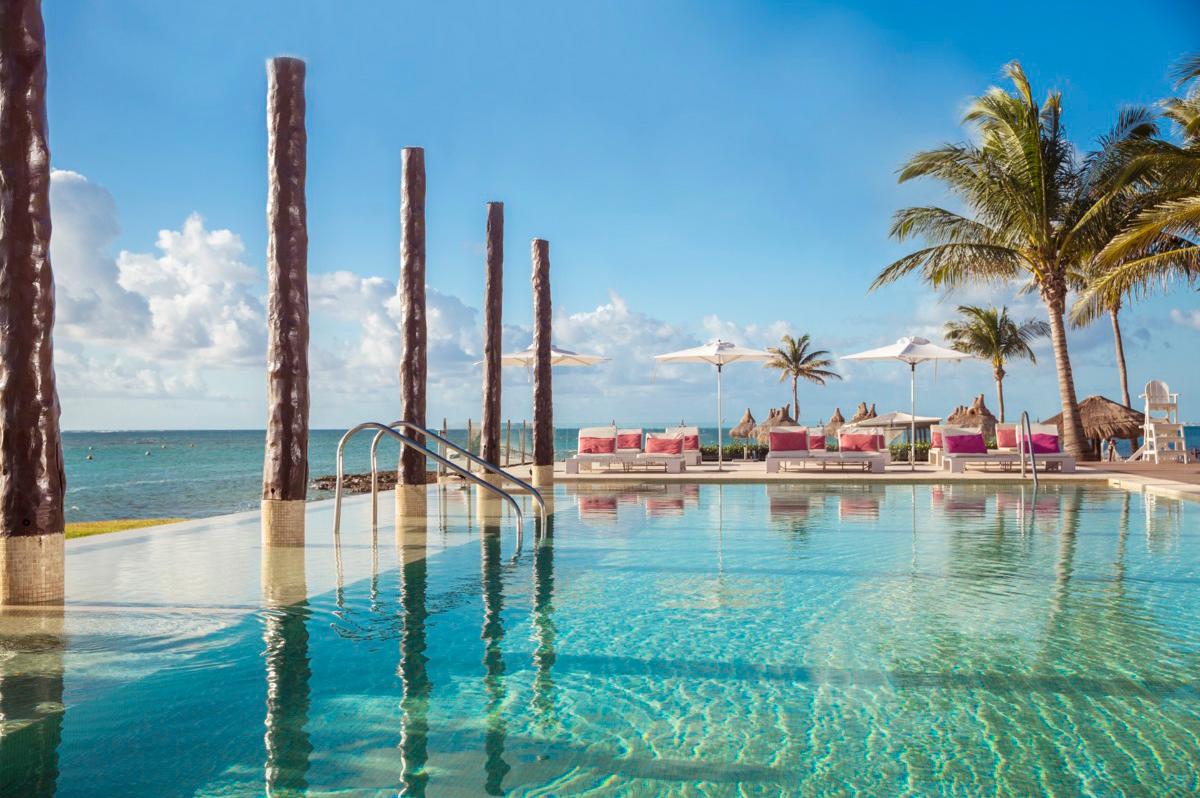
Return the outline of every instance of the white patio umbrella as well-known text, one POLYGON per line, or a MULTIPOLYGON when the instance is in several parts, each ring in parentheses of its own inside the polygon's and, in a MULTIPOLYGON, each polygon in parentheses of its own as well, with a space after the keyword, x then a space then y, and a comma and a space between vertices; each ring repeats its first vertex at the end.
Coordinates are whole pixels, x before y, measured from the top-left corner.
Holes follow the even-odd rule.
POLYGON ((913 336, 900 339, 894 344, 854 354, 844 356, 840 359, 855 360, 897 360, 909 364, 911 385, 910 391, 911 403, 910 440, 910 470, 915 470, 915 429, 916 423, 915 400, 915 368, 918 363, 933 360, 959 360, 972 357, 968 354, 934 344, 922 337, 913 336))
MULTIPOLYGON (((552 366, 592 366, 612 359, 604 356, 582 354, 556 347, 552 344, 550 348, 550 358, 552 366)), ((532 343, 526 350, 501 355, 501 365, 506 366, 533 366, 536 356, 532 343)))
POLYGON ((771 359, 772 355, 768 352, 739 346, 731 342, 715 339, 701 346, 655 356, 657 362, 676 362, 705 363, 715 365, 717 378, 718 440, 718 471, 723 470, 722 428, 723 424, 722 403, 722 369, 725 364, 740 361, 750 361, 761 362, 771 359))

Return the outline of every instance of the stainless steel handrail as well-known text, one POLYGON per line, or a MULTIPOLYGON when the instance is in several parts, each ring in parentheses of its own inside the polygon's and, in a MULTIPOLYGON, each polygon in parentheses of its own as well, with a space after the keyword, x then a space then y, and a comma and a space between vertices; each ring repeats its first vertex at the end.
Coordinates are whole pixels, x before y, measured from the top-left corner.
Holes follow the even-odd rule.
POLYGON ((516 517, 517 540, 513 560, 519 556, 523 545, 523 528, 524 516, 520 505, 511 494, 463 468, 437 452, 422 445, 413 439, 379 422, 365 422, 352 428, 345 433, 339 442, 337 450, 334 519, 334 534, 339 535, 344 469, 344 444, 355 434, 366 429, 375 429, 384 434, 388 434, 400 441, 402 445, 406 445, 421 452, 425 456, 433 459, 457 474, 505 500, 511 505, 516 517))
MULTIPOLYGON (((438 433, 411 422, 398 420, 389 425, 391 428, 404 427, 414 432, 418 432, 436 440, 445 446, 461 454, 471 462, 486 470, 512 482, 530 494, 540 511, 541 529, 545 529, 548 516, 547 506, 540 492, 535 487, 506 470, 487 461, 471 453, 468 449, 453 442, 438 433)), ((376 433, 371 446, 371 476, 372 496, 377 495, 377 445, 385 433, 381 431, 376 433)))
POLYGON ((1038 477, 1036 459, 1032 444, 1032 433, 1030 419, 1028 411, 1022 411, 1019 424, 1018 447, 1020 458, 1021 477, 1025 477, 1025 458, 1028 453, 1035 490, 1038 485, 1038 477))

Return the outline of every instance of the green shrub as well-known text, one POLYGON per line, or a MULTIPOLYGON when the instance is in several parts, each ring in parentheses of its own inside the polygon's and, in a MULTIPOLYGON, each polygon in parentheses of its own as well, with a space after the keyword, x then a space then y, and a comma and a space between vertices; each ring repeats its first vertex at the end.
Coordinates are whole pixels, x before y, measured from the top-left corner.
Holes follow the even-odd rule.
MULTIPOLYGON (((908 462, 910 447, 908 443, 894 443, 889 446, 891 457, 893 461, 902 462, 908 462)), ((928 462, 929 456, 930 443, 926 441, 918 441, 915 446, 915 462, 928 462)))
MULTIPOLYGON (((742 460, 746 454, 752 460, 761 460, 765 459, 769 446, 753 443, 744 444, 739 443, 728 443, 723 446, 723 460, 742 460)), ((718 460, 716 444, 701 445, 702 460, 718 460)))

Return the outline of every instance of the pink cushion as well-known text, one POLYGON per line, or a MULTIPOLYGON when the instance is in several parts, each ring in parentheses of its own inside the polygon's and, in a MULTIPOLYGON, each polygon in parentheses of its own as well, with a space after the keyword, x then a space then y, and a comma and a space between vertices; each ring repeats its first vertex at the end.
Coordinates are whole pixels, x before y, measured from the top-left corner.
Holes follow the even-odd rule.
POLYGON ((579 437, 579 454, 611 454, 615 452, 616 444, 616 438, 604 437, 579 437))
POLYGON ((826 436, 822 435, 811 435, 808 440, 808 449, 813 450, 824 451, 826 448, 826 436))
POLYGON ((987 454, 986 443, 981 433, 966 434, 948 435, 944 436, 945 450, 948 454, 987 454))
POLYGON ((699 450, 700 446, 700 442, 699 435, 684 435, 682 438, 684 450, 691 451, 699 450))
POLYGON ((1031 438, 1026 438, 1031 444, 1030 450, 1035 454, 1056 454, 1060 452, 1059 443, 1059 439, 1057 435, 1044 433, 1034 433, 1031 438))
POLYGON ((640 433, 623 433, 617 435, 617 449, 640 450, 641 446, 641 437, 640 433))
POLYGON ((769 434, 769 451, 786 451, 791 452, 806 451, 808 447, 808 440, 807 431, 803 430, 797 431, 778 431, 772 430, 769 434))
POLYGON ((997 448, 1017 448, 1017 431, 1015 427, 1005 427, 997 426, 996 430, 997 448))
POLYGON ((848 433, 839 435, 839 450, 849 452, 876 452, 880 450, 880 441, 882 436, 871 433, 848 433))
POLYGON ((942 448, 943 442, 943 436, 941 430, 935 430, 931 432, 931 448, 942 448))
POLYGON ((646 452, 652 454, 662 454, 681 455, 684 449, 684 439, 677 437, 668 438, 651 436, 646 439, 646 452))

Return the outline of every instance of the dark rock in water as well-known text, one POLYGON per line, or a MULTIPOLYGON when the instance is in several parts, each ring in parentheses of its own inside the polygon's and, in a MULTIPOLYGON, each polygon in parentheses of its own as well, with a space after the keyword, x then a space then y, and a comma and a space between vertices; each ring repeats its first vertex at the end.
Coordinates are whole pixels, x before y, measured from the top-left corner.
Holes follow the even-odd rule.
MULTIPOLYGON (((369 493, 371 488, 371 476, 369 472, 358 474, 348 474, 343 476, 343 488, 345 495, 369 493)), ((391 490, 396 487, 397 475, 394 470, 382 471, 378 474, 378 490, 391 490)), ((312 489, 323 491, 334 491, 336 487, 336 475, 329 475, 316 478, 311 485, 312 489)), ((435 483, 437 479, 437 472, 426 472, 428 483, 435 483)))

